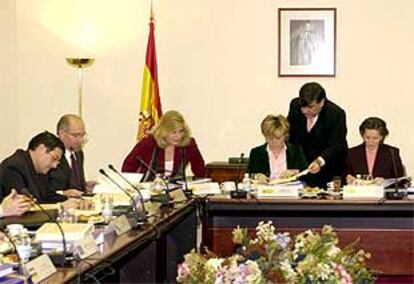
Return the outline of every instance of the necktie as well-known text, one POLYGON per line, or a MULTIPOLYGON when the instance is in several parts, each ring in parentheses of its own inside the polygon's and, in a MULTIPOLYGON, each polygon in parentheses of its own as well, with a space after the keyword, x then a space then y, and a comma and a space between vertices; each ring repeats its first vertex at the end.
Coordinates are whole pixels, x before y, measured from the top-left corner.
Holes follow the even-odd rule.
POLYGON ((71 159, 71 167, 72 171, 75 181, 76 187, 81 190, 83 189, 82 184, 80 177, 80 173, 79 169, 75 156, 74 152, 72 152, 70 157, 71 159))

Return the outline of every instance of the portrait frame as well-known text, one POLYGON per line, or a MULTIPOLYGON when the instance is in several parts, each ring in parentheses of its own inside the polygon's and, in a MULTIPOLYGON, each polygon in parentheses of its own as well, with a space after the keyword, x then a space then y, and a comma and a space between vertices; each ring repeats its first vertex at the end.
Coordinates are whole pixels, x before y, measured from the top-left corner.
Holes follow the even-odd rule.
POLYGON ((278 8, 278 77, 336 77, 336 8, 278 8))

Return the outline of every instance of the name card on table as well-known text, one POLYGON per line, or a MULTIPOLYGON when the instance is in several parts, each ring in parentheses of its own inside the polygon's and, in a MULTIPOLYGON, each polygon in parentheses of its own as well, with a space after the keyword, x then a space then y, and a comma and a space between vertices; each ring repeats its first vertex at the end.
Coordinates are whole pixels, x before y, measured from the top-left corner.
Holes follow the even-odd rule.
POLYGON ((257 197, 264 197, 285 198, 299 198, 299 190, 303 190, 303 184, 299 182, 294 182, 285 184, 269 185, 257 185, 257 197))
POLYGON ((122 215, 110 222, 109 226, 112 226, 114 229, 117 236, 121 235, 127 232, 132 228, 126 216, 127 215, 122 215))
POLYGON ((384 187, 381 185, 377 185, 372 184, 368 185, 347 185, 343 187, 343 198, 344 200, 349 199, 361 199, 378 200, 384 198, 384 187))
POLYGON ((176 202, 182 202, 187 200, 187 198, 184 193, 182 189, 179 189, 175 190, 171 192, 170 191, 170 196, 173 201, 176 202))
POLYGON ((87 236, 78 241, 74 242, 73 246, 74 250, 74 254, 80 258, 78 259, 84 259, 97 252, 98 252, 98 247, 94 239, 91 235, 87 235, 87 236))
POLYGON ((44 279, 48 277, 57 271, 51 260, 48 255, 44 254, 40 256, 25 264, 24 267, 31 277, 33 283, 38 283, 44 279))
POLYGON ((187 187, 194 192, 193 193, 193 194, 199 196, 208 195, 221 194, 221 192, 219 184, 216 182, 206 182, 208 183, 192 184, 187 187))

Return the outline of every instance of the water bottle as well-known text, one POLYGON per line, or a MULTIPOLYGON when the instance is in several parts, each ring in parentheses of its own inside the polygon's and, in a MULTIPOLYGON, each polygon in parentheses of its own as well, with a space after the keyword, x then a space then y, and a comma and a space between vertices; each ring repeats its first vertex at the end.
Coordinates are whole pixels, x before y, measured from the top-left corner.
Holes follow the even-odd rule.
POLYGON ((17 252, 22 262, 25 263, 29 261, 31 255, 32 247, 31 243, 31 239, 28 233, 27 229, 23 229, 18 235, 13 238, 14 241, 16 246, 17 252))
POLYGON ((152 184, 152 187, 153 191, 159 194, 163 192, 164 190, 164 182, 162 178, 161 179, 161 174, 157 173, 155 178, 152 184))
POLYGON ((113 199, 111 195, 105 195, 101 198, 102 210, 102 217, 104 218, 105 222, 105 223, 109 223, 112 219, 113 211, 113 199))
POLYGON ((244 175, 243 181, 242 179, 243 189, 247 192, 249 192, 251 189, 251 178, 250 180, 249 175, 250 174, 246 173, 244 175))

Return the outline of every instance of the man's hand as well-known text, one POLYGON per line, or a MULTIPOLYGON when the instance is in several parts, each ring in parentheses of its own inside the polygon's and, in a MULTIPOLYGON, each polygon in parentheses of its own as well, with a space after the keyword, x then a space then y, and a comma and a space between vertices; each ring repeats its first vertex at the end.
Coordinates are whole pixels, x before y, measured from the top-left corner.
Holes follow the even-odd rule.
POLYGON ((27 197, 23 195, 18 194, 15 189, 12 189, 11 193, 3 199, 3 200, 1 204, 3 211, 3 216, 19 216, 28 211, 30 207, 30 199, 27 197))
POLYGON ((66 210, 71 208, 75 209, 86 210, 93 210, 94 208, 94 202, 90 200, 78 199, 70 198, 62 203, 64 207, 66 210))
POLYGON ((86 192, 88 193, 92 193, 94 188, 97 183, 98 185, 98 182, 94 180, 90 180, 92 181, 87 181, 86 184, 86 192))
POLYGON ((67 189, 63 191, 63 195, 64 195, 69 198, 78 198, 82 196, 83 194, 83 192, 76 189, 67 189))
POLYGON ((320 163, 319 159, 315 159, 308 167, 308 169, 309 173, 314 174, 318 173, 321 169, 321 161, 320 163))

